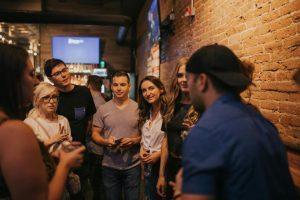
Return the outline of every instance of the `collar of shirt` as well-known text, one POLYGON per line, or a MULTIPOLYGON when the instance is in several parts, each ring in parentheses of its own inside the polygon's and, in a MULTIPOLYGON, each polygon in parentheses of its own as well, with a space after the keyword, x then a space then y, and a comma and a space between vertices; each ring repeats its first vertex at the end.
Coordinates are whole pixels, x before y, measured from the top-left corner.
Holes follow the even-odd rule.
POLYGON ((150 117, 147 121, 146 119, 145 126, 145 128, 150 129, 152 129, 150 128, 152 127, 157 123, 159 123, 162 119, 162 117, 159 111, 156 117, 152 122, 151 121, 152 113, 150 110, 150 117), (151 126, 150 125, 150 121, 151 123, 151 126))

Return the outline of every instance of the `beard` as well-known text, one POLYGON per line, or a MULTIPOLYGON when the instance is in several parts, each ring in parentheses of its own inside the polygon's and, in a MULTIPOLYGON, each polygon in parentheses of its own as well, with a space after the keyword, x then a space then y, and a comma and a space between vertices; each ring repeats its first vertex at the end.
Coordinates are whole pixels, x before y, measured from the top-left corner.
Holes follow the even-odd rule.
POLYGON ((205 111, 205 107, 203 99, 201 94, 190 94, 191 100, 192 103, 195 108, 195 110, 196 110, 201 113, 203 113, 205 111))

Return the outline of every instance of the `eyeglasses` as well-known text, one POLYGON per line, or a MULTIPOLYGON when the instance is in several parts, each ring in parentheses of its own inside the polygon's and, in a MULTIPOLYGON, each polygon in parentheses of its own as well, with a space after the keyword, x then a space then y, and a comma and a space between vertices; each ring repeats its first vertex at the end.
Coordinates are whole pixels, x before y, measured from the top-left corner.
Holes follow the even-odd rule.
POLYGON ((53 96, 48 95, 46 96, 45 96, 41 98, 43 102, 48 103, 51 101, 52 98, 53 102, 57 102, 58 100, 58 96, 57 95, 53 95, 53 96))
POLYGON ((58 71, 51 75, 51 77, 53 77, 57 78, 57 77, 62 75, 63 74, 67 74, 69 71, 70 70, 66 67, 64 68, 60 71, 58 71))

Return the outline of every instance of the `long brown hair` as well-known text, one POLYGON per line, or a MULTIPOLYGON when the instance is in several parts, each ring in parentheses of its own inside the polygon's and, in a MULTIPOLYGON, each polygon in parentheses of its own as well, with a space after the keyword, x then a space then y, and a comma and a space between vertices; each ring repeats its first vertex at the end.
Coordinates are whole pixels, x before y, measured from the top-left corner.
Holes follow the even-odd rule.
POLYGON ((149 81, 155 85, 158 89, 163 91, 160 95, 159 99, 160 107, 160 112, 164 120, 166 113, 168 109, 168 99, 167 97, 165 88, 163 84, 160 79, 154 76, 147 76, 143 79, 142 79, 139 85, 138 92, 138 98, 139 110, 140 110, 139 114, 139 118, 138 125, 140 130, 142 126, 143 126, 146 120, 150 118, 150 113, 152 106, 152 105, 147 102, 144 98, 142 93, 142 89, 141 86, 143 82, 148 81, 149 81))
POLYGON ((170 89, 170 99, 168 107, 168 110, 165 117, 165 122, 166 122, 170 121, 173 116, 175 110, 177 105, 179 105, 180 102, 182 98, 182 90, 181 92, 180 87, 178 84, 178 79, 177 75, 179 70, 181 66, 185 66, 186 65, 188 61, 188 57, 182 57, 178 59, 173 77, 173 78, 170 89))

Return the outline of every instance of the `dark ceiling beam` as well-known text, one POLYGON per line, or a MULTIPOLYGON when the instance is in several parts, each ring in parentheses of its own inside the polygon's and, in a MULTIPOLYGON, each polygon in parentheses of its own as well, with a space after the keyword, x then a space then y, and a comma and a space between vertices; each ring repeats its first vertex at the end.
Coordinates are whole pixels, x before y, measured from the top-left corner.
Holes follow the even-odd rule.
POLYGON ((44 24, 42 23, 61 24, 73 24, 96 25, 106 25, 110 26, 112 25, 117 26, 121 26, 130 27, 132 22, 131 18, 127 16, 121 15, 104 15, 86 14, 88 13, 80 14, 76 13, 56 12, 46 12, 16 11, 0 11, 0 21, 14 23, 39 23, 44 24))

